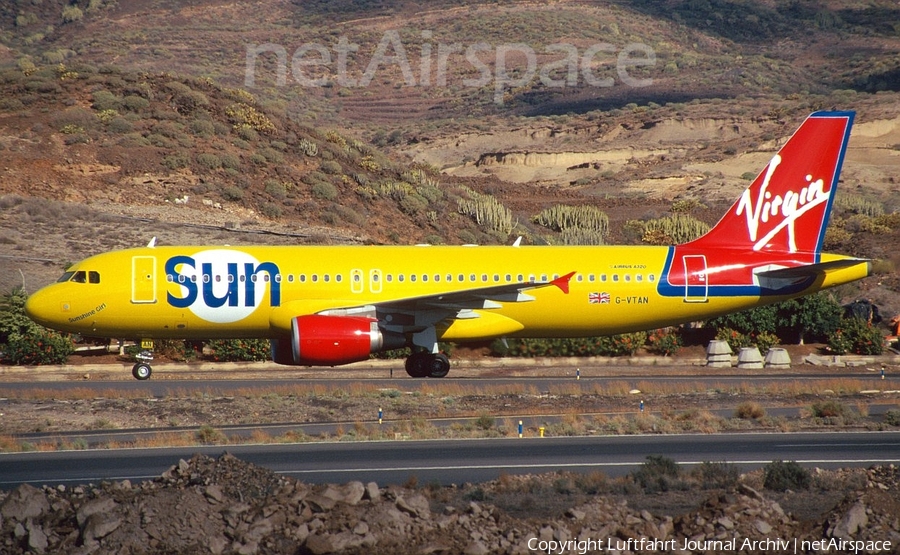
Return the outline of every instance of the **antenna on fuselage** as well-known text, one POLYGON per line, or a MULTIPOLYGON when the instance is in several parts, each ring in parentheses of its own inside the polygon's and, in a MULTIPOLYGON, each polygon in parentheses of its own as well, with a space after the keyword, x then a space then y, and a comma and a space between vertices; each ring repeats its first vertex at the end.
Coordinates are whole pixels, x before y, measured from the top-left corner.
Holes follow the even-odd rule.
POLYGON ((514 242, 512 245, 514 247, 519 247, 521 244, 523 238, 522 236, 518 236, 518 237, 514 242))
POLYGON ((147 245, 148 248, 154 248, 156 245, 157 237, 154 236, 149 242, 147 245))

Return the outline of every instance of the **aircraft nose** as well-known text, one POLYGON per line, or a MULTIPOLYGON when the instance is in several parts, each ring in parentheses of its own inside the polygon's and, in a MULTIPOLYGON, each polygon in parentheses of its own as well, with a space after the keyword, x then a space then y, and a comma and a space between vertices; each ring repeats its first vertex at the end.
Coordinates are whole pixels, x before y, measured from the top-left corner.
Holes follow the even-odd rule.
POLYGON ((59 308, 52 299, 53 295, 49 294, 46 290, 40 290, 29 296, 24 306, 25 312, 29 318, 40 324, 51 328, 54 321, 54 316, 59 317, 59 308))

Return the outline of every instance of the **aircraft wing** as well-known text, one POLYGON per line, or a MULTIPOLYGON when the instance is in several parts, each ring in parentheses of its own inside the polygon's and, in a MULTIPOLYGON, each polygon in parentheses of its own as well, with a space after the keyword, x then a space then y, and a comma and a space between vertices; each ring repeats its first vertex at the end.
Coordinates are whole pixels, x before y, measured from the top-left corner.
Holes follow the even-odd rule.
POLYGON ((352 315, 366 314, 375 316, 383 328, 401 333, 420 332, 430 329, 432 334, 436 324, 445 320, 478 318, 477 310, 500 308, 502 302, 528 302, 534 300, 526 291, 553 286, 559 288, 562 292, 568 294, 570 281, 576 272, 571 272, 551 281, 545 282, 521 282, 474 288, 444 293, 397 299, 363 306, 323 310, 317 313, 325 315, 352 315))

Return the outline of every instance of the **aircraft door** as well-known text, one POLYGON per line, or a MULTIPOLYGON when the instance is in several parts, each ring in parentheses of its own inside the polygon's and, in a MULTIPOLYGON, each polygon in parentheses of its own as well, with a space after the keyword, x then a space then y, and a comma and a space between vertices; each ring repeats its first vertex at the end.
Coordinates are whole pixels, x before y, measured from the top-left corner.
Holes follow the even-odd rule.
POLYGON ((151 304, 156 303, 156 258, 152 256, 136 256, 132 258, 132 295, 131 299, 133 304, 151 304))
POLYGON ((705 255, 685 255, 683 258, 685 281, 685 302, 708 302, 708 282, 707 263, 705 255))

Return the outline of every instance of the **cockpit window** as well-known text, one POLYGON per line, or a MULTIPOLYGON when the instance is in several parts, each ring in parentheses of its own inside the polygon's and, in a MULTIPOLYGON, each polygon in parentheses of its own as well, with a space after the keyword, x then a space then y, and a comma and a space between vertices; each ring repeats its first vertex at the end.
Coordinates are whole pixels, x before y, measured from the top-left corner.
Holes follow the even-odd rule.
POLYGON ((56 281, 60 283, 70 281, 74 283, 83 283, 100 284, 100 273, 96 271, 67 271, 56 281))

